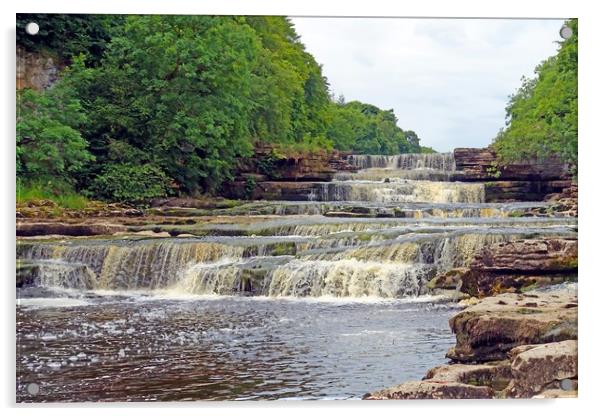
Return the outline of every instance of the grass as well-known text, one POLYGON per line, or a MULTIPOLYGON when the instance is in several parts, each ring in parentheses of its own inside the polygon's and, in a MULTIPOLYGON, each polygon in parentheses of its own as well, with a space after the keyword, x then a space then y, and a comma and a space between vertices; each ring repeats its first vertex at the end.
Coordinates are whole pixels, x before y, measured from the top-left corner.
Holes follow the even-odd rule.
POLYGON ((17 204, 26 204, 30 202, 45 200, 49 200, 53 202, 60 208, 77 210, 86 208, 89 202, 87 198, 75 192, 67 190, 59 191, 54 190, 39 184, 35 184, 33 185, 23 185, 17 186, 17 191, 16 200, 17 204))

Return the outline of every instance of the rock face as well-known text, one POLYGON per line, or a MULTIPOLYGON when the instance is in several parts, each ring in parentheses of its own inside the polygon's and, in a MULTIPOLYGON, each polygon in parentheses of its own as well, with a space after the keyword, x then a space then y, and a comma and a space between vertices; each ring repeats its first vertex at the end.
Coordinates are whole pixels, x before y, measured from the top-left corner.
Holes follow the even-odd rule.
POLYGON ((318 186, 316 182, 293 182, 271 181, 254 182, 252 185, 244 181, 236 181, 229 184, 227 196, 235 199, 268 200, 307 201, 311 199, 311 195, 315 192, 316 186, 318 186))
POLYGON ((30 88, 36 90, 42 90, 48 88, 58 79, 58 75, 61 67, 55 58, 43 54, 30 52, 18 47, 16 57, 17 61, 16 82, 16 86, 17 90, 21 90, 25 88, 30 88))
POLYGON ((413 399, 488 399, 493 398, 494 392, 491 388, 484 386, 474 386, 467 384, 455 382, 442 382, 426 380, 427 381, 416 381, 408 382, 386 389, 372 393, 364 397, 365 400, 413 399))
POLYGON ((555 180, 545 181, 541 180, 523 181, 513 181, 502 180, 498 181, 489 181, 485 183, 485 202, 525 201, 540 201, 545 199, 548 194, 561 192, 566 188, 571 186, 571 180, 555 180))
POLYGON ((544 200, 548 194, 558 193, 571 186, 571 176, 568 166, 556 158, 550 158, 546 160, 536 160, 502 166, 498 166, 495 152, 490 148, 458 148, 454 150, 454 155, 457 172, 454 179, 461 181, 485 181, 485 202, 521 201, 533 201, 544 200))
POLYGON ((561 238, 549 238, 547 239, 537 239, 519 240, 500 243, 486 247, 474 258, 469 268, 460 278, 462 282, 462 291, 472 296, 482 297, 509 291, 516 291, 529 286, 556 283, 576 278, 578 263, 578 246, 577 239, 561 238))
POLYGON ((357 169, 345 161, 342 154, 336 151, 329 152, 325 151, 311 152, 287 157, 279 155, 279 151, 269 144, 257 144, 252 157, 240 160, 237 175, 240 179, 251 177, 258 181, 331 181, 336 171, 354 171, 357 169))
POLYGON ((568 290, 554 291, 556 292, 519 295, 509 293, 487 298, 450 318, 450 327, 456 335, 456 345, 448 351, 447 357, 455 361, 464 362, 481 362, 504 359, 508 351, 520 345, 539 344, 577 339, 577 299, 575 294, 568 290))
POLYGON ((496 161, 496 153, 490 148, 455 148, 454 154, 456 169, 462 173, 464 180, 491 180, 514 181, 548 181, 555 180, 570 179, 570 175, 568 165, 555 158, 539 161, 526 161, 523 163, 517 163, 504 166, 497 166, 496 161))
POLYGON ((311 199, 318 182, 331 182, 335 173, 340 171, 349 172, 354 172, 358 169, 344 160, 345 154, 337 151, 324 151, 305 153, 296 156, 282 157, 273 146, 266 144, 257 144, 253 156, 239 161, 235 179, 224 187, 223 196, 234 199, 306 201, 311 199))

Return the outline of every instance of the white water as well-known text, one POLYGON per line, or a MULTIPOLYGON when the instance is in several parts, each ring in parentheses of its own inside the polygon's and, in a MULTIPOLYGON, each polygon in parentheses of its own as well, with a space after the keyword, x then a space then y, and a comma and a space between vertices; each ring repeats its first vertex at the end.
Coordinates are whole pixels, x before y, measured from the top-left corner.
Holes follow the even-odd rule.
POLYGON ((318 215, 285 215, 294 203, 263 205, 269 212, 283 215, 267 217, 264 221, 244 221, 245 211, 238 214, 219 211, 225 218, 203 226, 214 237, 149 240, 66 240, 62 242, 27 242, 19 247, 19 257, 27 264, 32 264, 34 283, 37 287, 120 292, 150 291, 178 293, 182 295, 248 295, 274 297, 409 298, 429 294, 425 284, 433 277, 454 267, 467 266, 474 255, 487 245, 518 238, 535 232, 546 234, 571 234, 573 221, 566 219, 508 218, 508 214, 528 205, 522 204, 484 204, 483 184, 401 179, 400 172, 453 172, 455 168, 452 154, 410 155, 387 156, 353 155, 349 160, 363 169, 356 174, 381 180, 360 180, 350 177, 321 185, 314 196, 317 201, 334 201, 330 203, 307 203, 296 206, 297 214, 310 212, 318 215), (367 218, 333 218, 320 215, 331 210, 346 210, 351 213, 366 213, 367 218), (382 213, 400 218, 372 218, 382 213), (240 237, 231 237, 230 233, 240 233, 240 237))

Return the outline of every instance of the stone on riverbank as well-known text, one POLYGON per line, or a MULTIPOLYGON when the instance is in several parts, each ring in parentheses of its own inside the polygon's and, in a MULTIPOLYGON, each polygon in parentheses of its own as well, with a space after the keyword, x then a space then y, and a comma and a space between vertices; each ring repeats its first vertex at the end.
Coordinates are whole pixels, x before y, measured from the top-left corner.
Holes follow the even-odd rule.
POLYGON ((494 397, 494 390, 485 386, 474 386, 467 384, 455 382, 442 382, 426 380, 427 381, 414 381, 408 382, 386 389, 372 393, 364 397, 365 400, 413 399, 489 399, 494 397))
POLYGON ((521 346, 512 350, 508 355, 508 359, 485 364, 459 364, 443 365, 429 370, 422 381, 410 381, 366 395, 363 399, 374 400, 401 399, 442 399, 519 398, 536 398, 577 397, 577 342, 573 340, 560 342, 537 345, 521 346))
POLYGON ((577 355, 578 349, 576 340, 567 340, 561 342, 523 347, 515 354, 511 351, 509 355, 513 356, 511 368, 512 380, 506 391, 506 395, 510 397, 532 397, 535 393, 545 390, 560 390, 562 380, 577 378, 577 355))
POLYGON ((520 345, 531 344, 539 344, 577 339, 577 300, 575 291, 565 289, 548 292, 532 292, 522 295, 509 293, 487 298, 450 318, 450 327, 456 335, 456 345, 448 351, 447 357, 458 362, 480 362, 505 359, 508 351, 520 345))

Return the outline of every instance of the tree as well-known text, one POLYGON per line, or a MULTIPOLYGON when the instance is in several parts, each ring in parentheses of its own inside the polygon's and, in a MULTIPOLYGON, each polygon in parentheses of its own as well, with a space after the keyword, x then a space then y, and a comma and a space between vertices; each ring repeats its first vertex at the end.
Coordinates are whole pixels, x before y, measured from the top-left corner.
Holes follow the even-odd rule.
POLYGON ((79 101, 74 95, 74 91, 70 89, 68 85, 60 83, 51 89, 43 92, 27 89, 17 92, 16 148, 17 160, 17 179, 27 181, 51 181, 73 185, 77 175, 86 164, 94 160, 93 156, 88 152, 86 140, 81 136, 79 129, 86 120, 79 101))
POLYGON ((83 53, 88 56, 88 65, 97 66, 113 34, 122 26, 125 16, 117 15, 71 14, 45 14, 19 13, 17 17, 17 45, 29 51, 46 51, 56 54, 60 60, 69 63, 73 57, 83 53), (25 30, 26 25, 31 22, 36 22, 39 27, 39 32, 34 36, 27 34, 25 30))
POLYGON ((382 110, 373 105, 354 101, 347 103, 341 101, 337 103, 331 103, 327 136, 333 141, 335 148, 365 154, 421 153, 420 140, 416 133, 412 131, 404 131, 397 125, 398 121, 393 110, 382 110))
MULTIPOLYGON (((249 127, 253 105, 251 99, 251 72, 255 65, 259 46, 250 27, 244 24, 244 18, 208 16, 128 16, 121 35, 114 37, 107 50, 101 66, 90 69, 77 62, 73 69, 72 74, 89 117, 84 133, 102 165, 117 162, 109 150, 109 143, 121 142, 131 150, 132 159, 119 161, 128 164, 149 164, 159 168, 175 181, 182 192, 194 194, 200 192, 215 190, 228 177, 238 157, 250 154, 251 146, 249 127)), ((98 166, 90 166, 89 179, 100 173, 98 166)))
POLYGON ((544 158, 555 155, 571 165, 576 172, 577 164, 577 89, 578 33, 577 20, 573 19, 566 22, 573 31, 573 36, 561 43, 558 54, 545 60, 536 69, 536 77, 532 79, 523 78, 521 86, 515 94, 510 97, 510 101, 506 109, 506 125, 497 136, 493 144, 503 164, 533 158, 544 158))

